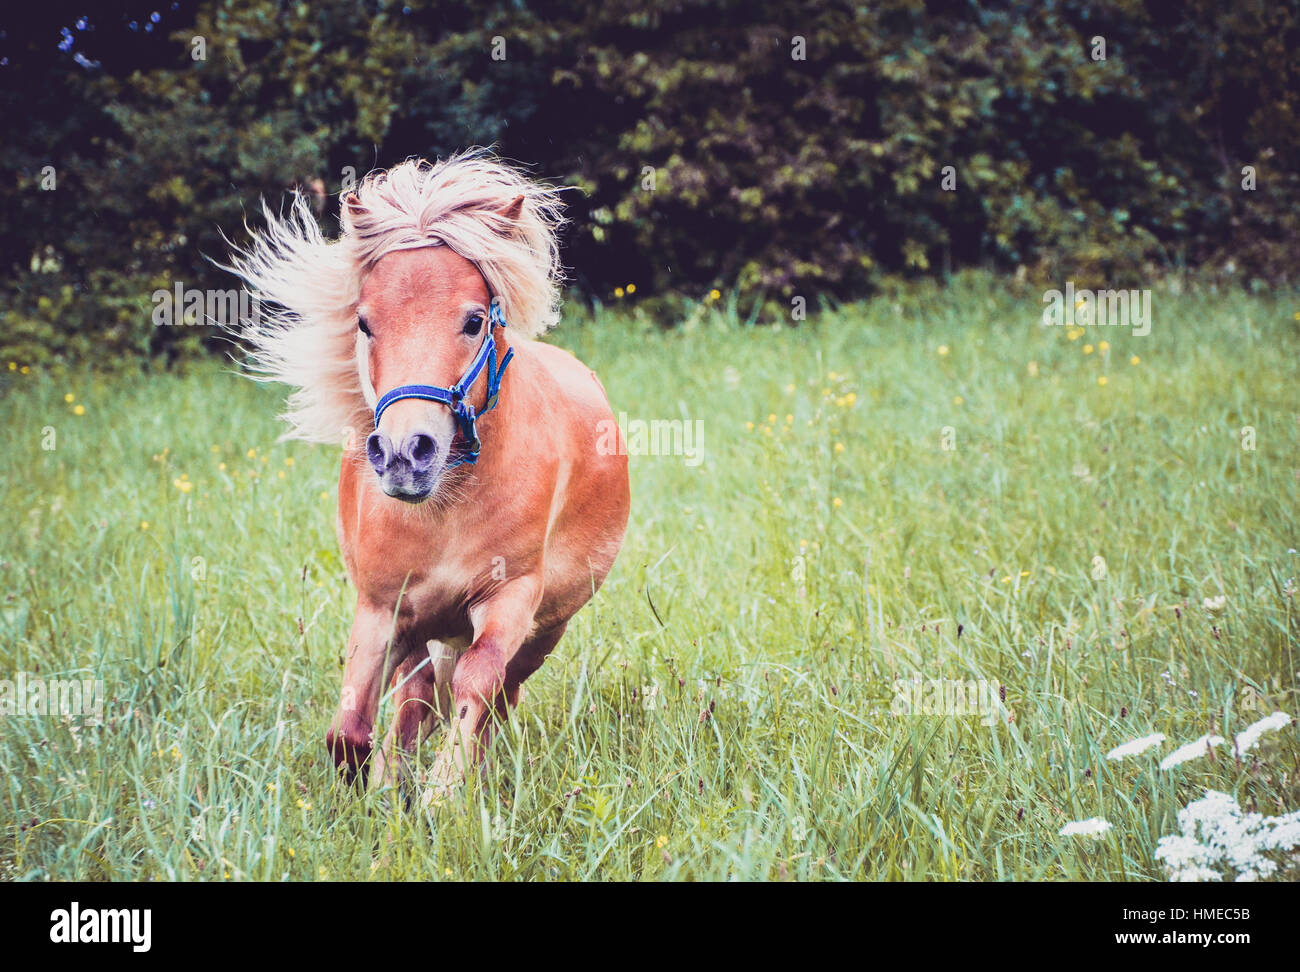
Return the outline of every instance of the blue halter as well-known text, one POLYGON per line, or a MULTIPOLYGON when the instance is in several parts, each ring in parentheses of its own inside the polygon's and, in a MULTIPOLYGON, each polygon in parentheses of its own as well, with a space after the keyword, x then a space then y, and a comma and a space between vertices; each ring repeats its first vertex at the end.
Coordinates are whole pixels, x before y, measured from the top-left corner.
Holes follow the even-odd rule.
POLYGON ((383 413, 394 402, 404 399, 417 399, 441 403, 451 408, 457 420, 460 432, 468 445, 446 464, 448 468, 477 462, 481 447, 476 425, 477 419, 497 406, 502 376, 513 355, 513 348, 508 348, 498 367, 493 331, 496 326, 507 327, 498 301, 493 300, 489 307, 487 334, 474 360, 460 381, 448 388, 421 384, 399 386, 386 393, 379 399, 375 408, 374 424, 377 429, 383 413), (465 401, 465 397, 486 367, 487 373, 487 397, 482 411, 477 413, 474 408, 465 401))

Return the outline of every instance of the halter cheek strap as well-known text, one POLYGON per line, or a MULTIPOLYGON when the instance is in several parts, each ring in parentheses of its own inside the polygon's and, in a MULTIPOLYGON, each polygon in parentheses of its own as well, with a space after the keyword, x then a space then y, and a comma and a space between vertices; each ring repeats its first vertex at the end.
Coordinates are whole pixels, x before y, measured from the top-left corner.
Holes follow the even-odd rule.
POLYGON ((374 424, 377 429, 384 411, 394 402, 404 399, 417 399, 445 404, 452 410, 466 444, 462 451, 448 461, 447 468, 476 463, 481 449, 481 443, 477 433, 477 419, 497 406, 502 376, 513 355, 513 348, 508 347, 498 366, 495 342, 493 338, 494 328, 507 326, 498 302, 494 300, 489 305, 487 334, 470 367, 457 383, 449 387, 416 384, 400 386, 384 394, 377 402, 374 417, 374 424), (464 398, 485 369, 487 373, 486 400, 482 412, 477 412, 464 398))

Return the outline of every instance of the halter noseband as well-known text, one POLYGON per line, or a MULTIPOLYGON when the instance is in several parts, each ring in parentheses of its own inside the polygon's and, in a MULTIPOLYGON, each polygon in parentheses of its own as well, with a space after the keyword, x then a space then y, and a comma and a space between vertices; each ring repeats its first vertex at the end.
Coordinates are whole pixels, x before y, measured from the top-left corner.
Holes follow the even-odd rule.
POLYGON ((476 463, 481 449, 476 424, 478 418, 495 408, 498 403, 501 380, 505 370, 513 356, 513 349, 509 346, 498 367, 493 331, 496 326, 507 327, 506 322, 497 300, 492 300, 489 306, 487 333, 474 360, 459 382, 447 388, 437 386, 417 384, 399 386, 384 394, 377 402, 374 415, 374 424, 377 429, 383 413, 394 402, 404 399, 417 399, 441 403, 451 408, 467 446, 447 462, 447 468, 476 463), (474 408, 465 401, 465 397, 486 367, 487 373, 487 397, 482 411, 477 413, 474 408))

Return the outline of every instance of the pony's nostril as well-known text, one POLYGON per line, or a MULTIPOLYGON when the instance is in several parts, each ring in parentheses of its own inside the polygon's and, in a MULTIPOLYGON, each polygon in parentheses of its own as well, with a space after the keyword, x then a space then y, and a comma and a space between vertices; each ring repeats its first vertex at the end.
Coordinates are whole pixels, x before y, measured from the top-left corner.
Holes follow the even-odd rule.
POLYGON ((437 453, 437 445, 435 440, 429 435, 422 433, 416 433, 408 439, 406 451, 412 465, 416 470, 425 471, 430 467, 437 453))
POLYGON ((377 472, 383 472, 391 462, 391 448, 386 436, 381 432, 377 430, 366 439, 366 451, 368 459, 377 472))

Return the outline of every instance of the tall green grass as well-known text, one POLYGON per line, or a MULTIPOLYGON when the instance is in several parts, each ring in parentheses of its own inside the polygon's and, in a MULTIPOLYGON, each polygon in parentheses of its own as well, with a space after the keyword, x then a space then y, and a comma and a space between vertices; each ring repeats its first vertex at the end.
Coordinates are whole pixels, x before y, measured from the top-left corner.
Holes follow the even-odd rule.
POLYGON ((627 308, 571 317, 552 338, 591 364, 628 418, 701 420, 705 458, 632 456, 633 511, 623 552, 604 589, 578 616, 495 744, 491 769, 449 799, 404 803, 383 792, 361 796, 337 781, 322 739, 337 698, 353 599, 333 536, 338 449, 276 443, 280 389, 258 387, 215 365, 147 378, 0 372, 0 673, 103 679, 108 697, 103 727, 53 715, 0 717, 0 875, 8 879, 545 879, 1161 879, 1153 850, 1184 804, 1214 787, 1267 814, 1300 807, 1297 729, 1274 733, 1241 761, 1227 750, 1162 772, 1159 756, 1209 731, 1227 736, 1277 708, 1296 714, 1298 530, 1300 297, 1156 292, 1152 333, 1039 327, 1040 293, 964 276, 945 289, 923 288, 821 313, 798 328, 749 328, 725 300, 665 332, 627 308), (1005 688, 1005 710, 995 719, 891 712, 897 678, 994 681, 1005 688), (1157 731, 1170 737, 1162 750, 1116 762, 1103 757, 1112 746, 1157 731), (1099 815, 1114 826, 1098 840, 1057 835, 1063 823, 1099 815))

